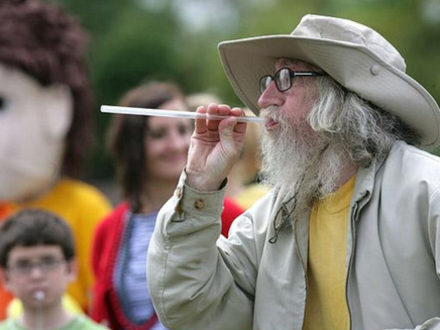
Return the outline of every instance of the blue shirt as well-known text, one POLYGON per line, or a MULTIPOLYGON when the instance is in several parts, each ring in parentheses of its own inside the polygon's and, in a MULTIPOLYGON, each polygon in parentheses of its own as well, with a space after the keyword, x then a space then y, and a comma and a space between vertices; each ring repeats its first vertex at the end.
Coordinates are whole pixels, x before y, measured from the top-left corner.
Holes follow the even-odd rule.
MULTIPOLYGON (((147 214, 134 214, 128 213, 125 224, 123 239, 118 252, 117 263, 113 277, 117 294, 120 299, 125 316, 134 323, 139 325, 147 321, 153 315, 154 311, 147 284, 146 265, 147 251, 156 221, 157 213, 147 214)), ((155 330, 166 329, 159 321, 153 328, 155 330)))

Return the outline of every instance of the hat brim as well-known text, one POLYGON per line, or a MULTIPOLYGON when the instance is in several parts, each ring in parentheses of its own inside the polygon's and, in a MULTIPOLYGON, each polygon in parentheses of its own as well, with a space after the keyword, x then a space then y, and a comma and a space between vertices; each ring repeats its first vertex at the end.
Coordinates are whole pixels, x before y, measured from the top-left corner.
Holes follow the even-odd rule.
POLYGON ((403 72, 384 62, 365 47, 350 43, 287 35, 274 35, 221 42, 218 47, 222 65, 231 84, 238 97, 257 115, 259 114, 258 100, 259 96, 259 80, 261 76, 273 73, 275 60, 279 58, 290 58, 304 61, 320 67, 343 86, 383 109, 396 115, 410 127, 414 128, 421 137, 421 145, 424 149, 432 150, 440 145, 440 110, 435 100, 419 83, 403 72))

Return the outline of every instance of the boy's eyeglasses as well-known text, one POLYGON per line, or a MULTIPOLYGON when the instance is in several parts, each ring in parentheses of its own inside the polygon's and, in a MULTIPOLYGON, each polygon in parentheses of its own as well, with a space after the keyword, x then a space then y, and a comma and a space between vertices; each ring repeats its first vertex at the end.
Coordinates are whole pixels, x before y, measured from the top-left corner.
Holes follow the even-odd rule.
POLYGON ((29 275, 36 266, 44 275, 58 268, 58 266, 65 262, 65 260, 57 258, 50 257, 46 257, 39 260, 38 261, 22 260, 19 261, 14 264, 7 267, 7 270, 17 275, 23 275, 21 276, 29 275))
POLYGON ((260 91, 260 95, 266 90, 272 81, 274 81, 276 87, 279 92, 284 92, 291 88, 293 79, 297 77, 307 77, 322 76, 327 74, 323 72, 309 71, 294 71, 286 67, 284 67, 275 72, 274 76, 266 75, 260 78, 259 85, 260 91))

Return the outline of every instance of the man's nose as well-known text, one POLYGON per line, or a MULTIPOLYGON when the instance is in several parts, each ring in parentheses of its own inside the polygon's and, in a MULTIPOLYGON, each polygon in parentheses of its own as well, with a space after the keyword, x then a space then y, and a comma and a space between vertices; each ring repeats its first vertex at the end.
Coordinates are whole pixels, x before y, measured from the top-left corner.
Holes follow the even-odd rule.
POLYGON ((276 82, 272 81, 259 97, 258 102, 259 107, 263 109, 273 105, 277 106, 281 106, 283 104, 283 100, 282 93, 280 93, 276 87, 275 83, 276 82))

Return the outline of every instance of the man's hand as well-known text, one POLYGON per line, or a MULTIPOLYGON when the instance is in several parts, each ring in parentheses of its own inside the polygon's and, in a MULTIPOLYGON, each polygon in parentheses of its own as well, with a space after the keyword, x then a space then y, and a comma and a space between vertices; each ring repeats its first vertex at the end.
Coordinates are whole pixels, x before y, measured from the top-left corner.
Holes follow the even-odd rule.
POLYGON ((220 120, 208 119, 197 119, 195 122, 195 129, 191 141, 186 169, 187 175, 187 184, 193 188, 202 191, 211 191, 219 189, 222 182, 226 178, 234 164, 239 158, 244 142, 246 127, 246 123, 238 123, 234 116, 241 116, 245 113, 239 108, 231 108, 226 105, 219 105, 211 104, 207 107, 199 107, 196 112, 203 113, 207 113, 213 115, 221 115, 232 116, 229 118, 220 120))

